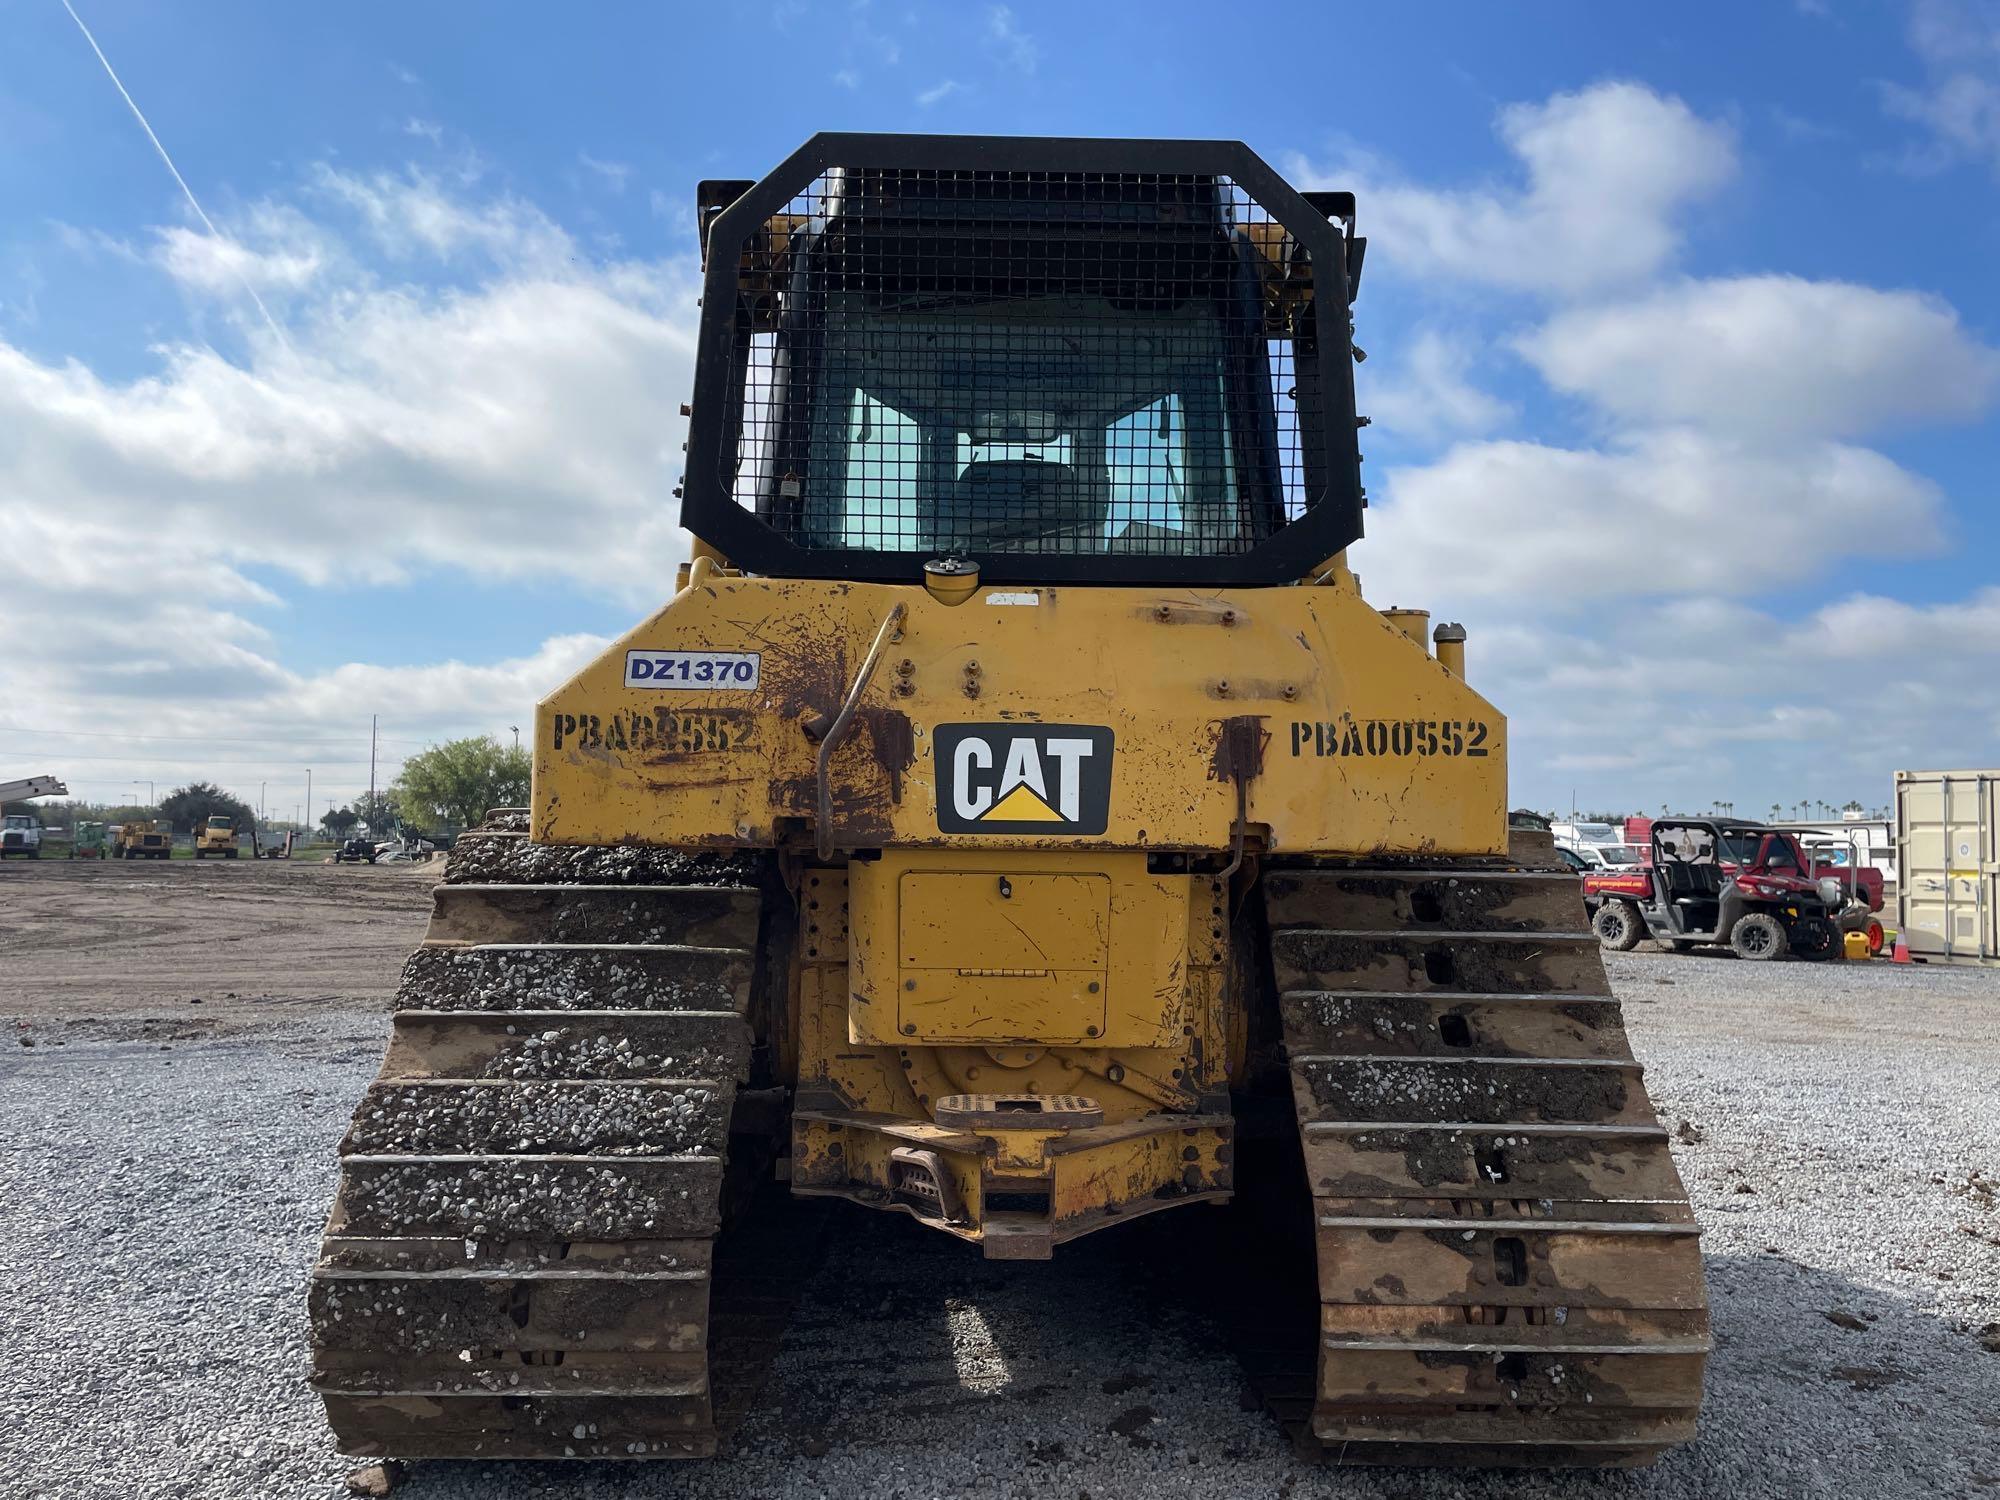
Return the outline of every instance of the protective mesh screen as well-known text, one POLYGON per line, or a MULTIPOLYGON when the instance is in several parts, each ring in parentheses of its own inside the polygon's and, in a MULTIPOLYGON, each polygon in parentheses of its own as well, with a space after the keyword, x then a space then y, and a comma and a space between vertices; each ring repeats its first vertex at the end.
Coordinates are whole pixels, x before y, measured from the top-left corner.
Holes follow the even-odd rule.
POLYGON ((800 547, 942 554, 1221 556, 1243 552, 1273 533, 1305 503, 1293 350, 1312 346, 1312 269, 1305 251, 1241 186, 1219 177, 876 170, 827 172, 739 247, 741 428, 722 454, 734 498, 800 547))

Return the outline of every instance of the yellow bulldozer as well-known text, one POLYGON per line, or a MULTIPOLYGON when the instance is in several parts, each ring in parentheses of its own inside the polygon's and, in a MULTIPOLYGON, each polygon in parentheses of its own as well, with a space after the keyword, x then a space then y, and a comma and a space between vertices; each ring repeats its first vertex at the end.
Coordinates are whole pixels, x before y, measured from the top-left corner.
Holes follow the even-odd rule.
POLYGON ((1350 315, 1365 256, 1352 194, 1297 191, 1239 143, 818 135, 762 180, 700 185, 705 282, 681 506, 695 547, 668 602, 538 706, 531 807, 497 812, 453 848, 426 940, 405 968, 385 1064, 356 1111, 310 1299, 315 1380, 342 1448, 358 1455, 581 1458, 712 1455, 754 1387, 731 1340, 732 1226, 761 1193, 812 1195, 906 1216, 984 1256, 1036 1262, 1145 1214, 1208 1214, 1251 1266, 1260 1214, 1299 1227, 1301 1395, 1266 1399, 1341 1462, 1591 1466, 1645 1462, 1693 1434, 1709 1335, 1697 1229, 1570 876, 1543 832, 1508 830, 1506 719, 1468 683, 1464 630, 1366 601, 1348 559, 1364 521, 1350 315))

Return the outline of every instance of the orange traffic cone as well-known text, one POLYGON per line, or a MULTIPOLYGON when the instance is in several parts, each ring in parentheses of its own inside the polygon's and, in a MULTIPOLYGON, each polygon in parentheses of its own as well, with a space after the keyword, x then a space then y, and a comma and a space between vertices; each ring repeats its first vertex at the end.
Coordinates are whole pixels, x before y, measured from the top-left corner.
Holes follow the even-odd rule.
POLYGON ((1912 960, 1907 943, 1898 935, 1892 951, 1892 962, 1899 964, 1910 964, 1912 960))

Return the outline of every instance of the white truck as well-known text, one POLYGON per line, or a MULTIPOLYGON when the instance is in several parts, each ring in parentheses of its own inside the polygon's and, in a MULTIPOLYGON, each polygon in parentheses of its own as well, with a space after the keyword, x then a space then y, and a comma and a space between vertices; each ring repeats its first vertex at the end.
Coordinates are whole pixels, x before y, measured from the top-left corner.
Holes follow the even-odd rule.
POLYGON ((38 818, 31 814, 9 814, 0 820, 0 859, 12 856, 22 856, 32 859, 40 858, 42 839, 42 828, 38 818))
POLYGON ((1640 850, 1635 846, 1623 843, 1623 826, 1614 823, 1585 821, 1558 821, 1552 823, 1550 831, 1557 846, 1576 855, 1584 868, 1596 870, 1636 868, 1643 863, 1640 850))
MULTIPOLYGON (((39 818, 31 813, 16 813, 0 818, 0 860, 15 854, 36 860, 41 856, 42 828, 39 818)), ((36 776, 21 780, 0 782, 0 804, 39 796, 66 795, 67 789, 63 782, 53 776, 36 776)))

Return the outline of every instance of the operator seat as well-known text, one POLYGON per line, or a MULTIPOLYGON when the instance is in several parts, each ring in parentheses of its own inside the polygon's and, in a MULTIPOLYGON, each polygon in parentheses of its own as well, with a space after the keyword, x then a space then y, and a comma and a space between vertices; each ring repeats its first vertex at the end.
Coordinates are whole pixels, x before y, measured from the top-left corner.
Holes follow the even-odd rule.
POLYGON ((1681 910, 1682 927, 1704 929, 1713 928, 1721 890, 1726 878, 1717 864, 1668 860, 1657 867, 1669 903, 1681 910))
POLYGON ((1069 464, 1033 459, 1000 459, 971 462, 958 478, 950 502, 951 515, 940 517, 940 529, 961 533, 960 543, 969 550, 1097 550, 1102 546, 1098 536, 1109 512, 1106 498, 1069 464), (1059 545, 1062 538, 1072 539, 1069 548, 1059 545))

